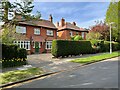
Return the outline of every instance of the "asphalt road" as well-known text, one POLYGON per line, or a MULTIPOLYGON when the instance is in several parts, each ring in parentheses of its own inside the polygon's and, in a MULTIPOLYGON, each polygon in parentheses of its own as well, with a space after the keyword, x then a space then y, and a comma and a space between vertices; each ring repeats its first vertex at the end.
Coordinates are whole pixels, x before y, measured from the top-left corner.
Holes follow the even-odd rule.
POLYGON ((15 88, 118 88, 118 58, 114 58, 114 60, 108 60, 97 63, 92 64, 87 66, 78 68, 74 70, 63 72, 56 75, 54 75, 47 77, 43 79, 36 80, 28 83, 26 83, 22 85, 14 87, 15 88))

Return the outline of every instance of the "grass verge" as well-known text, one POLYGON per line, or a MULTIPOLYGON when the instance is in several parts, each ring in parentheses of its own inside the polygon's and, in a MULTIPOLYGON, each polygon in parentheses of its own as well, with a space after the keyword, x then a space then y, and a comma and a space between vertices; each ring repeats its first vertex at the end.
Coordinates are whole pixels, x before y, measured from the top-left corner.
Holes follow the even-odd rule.
POLYGON ((24 79, 32 77, 36 75, 39 75, 43 73, 42 69, 38 68, 30 68, 26 70, 19 70, 11 71, 3 73, 0 74, 0 82, 1 84, 5 84, 18 81, 20 80, 24 80, 24 79))
POLYGON ((115 51, 117 52, 113 52, 112 54, 107 53, 103 53, 100 55, 94 56, 90 56, 85 58, 81 58, 73 60, 70 62, 82 63, 83 64, 95 62, 107 59, 114 57, 120 56, 119 52, 120 54, 120 51, 115 51))

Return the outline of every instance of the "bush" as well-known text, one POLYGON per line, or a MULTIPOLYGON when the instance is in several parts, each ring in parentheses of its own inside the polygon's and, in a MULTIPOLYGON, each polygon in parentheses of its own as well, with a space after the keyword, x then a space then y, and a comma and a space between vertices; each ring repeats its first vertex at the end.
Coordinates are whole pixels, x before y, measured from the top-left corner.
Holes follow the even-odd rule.
POLYGON ((22 65, 27 63, 26 62, 27 54, 26 49, 21 49, 17 47, 19 46, 15 45, 8 45, 2 44, 2 57, 1 64, 2 62, 2 67, 10 67, 22 65))
POLYGON ((72 55, 86 54, 93 53, 92 50, 94 49, 92 49, 90 41, 82 41, 84 40, 80 41, 74 41, 60 40, 53 40, 52 45, 52 51, 51 51, 53 56, 58 57, 63 56, 61 57, 72 55))
MULTIPOLYGON (((91 43, 93 48, 96 50, 97 54, 98 52, 109 52, 110 51, 110 42, 109 41, 102 41, 102 40, 90 40, 91 43), (98 47, 99 47, 99 48, 98 47), (98 49, 97 48, 98 48, 98 49)), ((120 50, 120 43, 117 42, 112 42, 112 49, 114 51, 120 50)))

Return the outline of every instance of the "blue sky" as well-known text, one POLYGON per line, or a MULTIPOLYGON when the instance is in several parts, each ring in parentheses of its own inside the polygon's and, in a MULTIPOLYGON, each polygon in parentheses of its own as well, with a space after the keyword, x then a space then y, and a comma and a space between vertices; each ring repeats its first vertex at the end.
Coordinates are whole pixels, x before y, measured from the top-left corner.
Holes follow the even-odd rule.
POLYGON ((34 15, 36 11, 40 11, 42 16, 41 18, 44 19, 48 19, 50 14, 52 14, 54 23, 56 24, 57 21, 61 22, 60 21, 63 16, 67 22, 71 22, 75 21, 77 24, 77 26, 82 27, 89 28, 89 26, 91 26, 95 24, 94 20, 104 20, 107 9, 109 5, 109 2, 34 2, 34 6, 32 14, 33 13, 34 15))

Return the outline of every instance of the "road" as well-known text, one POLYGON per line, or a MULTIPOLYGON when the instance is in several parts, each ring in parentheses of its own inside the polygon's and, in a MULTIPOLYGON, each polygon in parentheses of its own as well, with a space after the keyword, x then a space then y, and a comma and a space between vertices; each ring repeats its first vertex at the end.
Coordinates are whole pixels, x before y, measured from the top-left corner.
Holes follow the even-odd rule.
POLYGON ((19 86, 15 86, 14 88, 118 88, 118 58, 113 58, 115 59, 110 59, 100 62, 89 65, 82 67, 80 67, 74 70, 62 72, 58 74, 54 75, 52 75, 48 77, 41 79, 36 80, 28 83, 25 83, 19 86))

